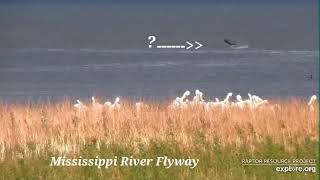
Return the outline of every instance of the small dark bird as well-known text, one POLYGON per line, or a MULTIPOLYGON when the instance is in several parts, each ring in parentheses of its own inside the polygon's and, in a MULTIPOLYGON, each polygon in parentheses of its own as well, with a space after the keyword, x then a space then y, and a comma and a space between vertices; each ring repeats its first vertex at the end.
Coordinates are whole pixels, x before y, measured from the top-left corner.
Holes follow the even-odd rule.
POLYGON ((310 80, 313 79, 313 75, 311 74, 309 75, 305 75, 305 78, 310 80))

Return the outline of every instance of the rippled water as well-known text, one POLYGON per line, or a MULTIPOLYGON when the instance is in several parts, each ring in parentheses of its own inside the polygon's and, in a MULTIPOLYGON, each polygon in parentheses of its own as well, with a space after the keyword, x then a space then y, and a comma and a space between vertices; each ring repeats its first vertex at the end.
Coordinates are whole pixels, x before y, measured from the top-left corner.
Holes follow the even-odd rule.
POLYGON ((32 100, 61 99, 66 96, 73 98, 88 98, 93 95, 107 97, 122 96, 126 98, 164 100, 177 96, 187 89, 192 91, 198 88, 204 91, 206 98, 221 97, 230 92, 244 96, 249 92, 265 97, 279 97, 284 98, 297 96, 305 98, 317 93, 318 72, 317 29, 317 8, 309 5, 295 5, 215 6, 154 6, 150 7, 138 6, 118 6, 98 5, 94 6, 54 5, 6 5, 0 7, 0 99, 9 100, 32 100), (178 50, 148 49, 148 35, 155 35, 157 39, 154 45, 183 44, 187 41, 200 41, 204 46, 198 50, 178 50), (227 37, 243 43, 245 48, 233 49, 227 46, 222 40, 227 37))
POLYGON ((0 50, 2 60, 0 70, 0 95, 2 99, 26 99, 30 98, 34 100, 50 98, 58 99, 64 96, 88 98, 92 95, 105 96, 110 97, 119 95, 127 98, 166 99, 182 93, 185 89, 192 90, 199 89, 205 92, 206 98, 223 97, 229 91, 245 95, 249 92, 266 97, 287 97, 294 96, 307 97, 317 92, 317 65, 318 53, 314 51, 291 51, 269 50, 218 50, 184 51, 130 50, 76 49, 4 49, 0 50), (308 76, 313 75, 313 80, 308 76))

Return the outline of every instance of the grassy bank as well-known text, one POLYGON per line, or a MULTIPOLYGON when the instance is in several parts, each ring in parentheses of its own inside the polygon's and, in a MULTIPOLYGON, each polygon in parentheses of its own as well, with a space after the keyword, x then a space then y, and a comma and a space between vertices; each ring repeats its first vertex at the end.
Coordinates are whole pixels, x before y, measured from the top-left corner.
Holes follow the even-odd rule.
POLYGON ((192 148, 182 148, 178 146, 179 142, 172 141, 170 142, 157 142, 151 143, 147 146, 139 143, 138 147, 132 146, 106 145, 102 143, 98 151, 95 143, 89 143, 82 147, 78 155, 70 155, 69 157, 79 158, 79 154, 84 158, 93 158, 97 156, 104 158, 116 156, 120 157, 125 156, 132 156, 136 158, 155 158, 158 156, 165 156, 176 158, 186 158, 190 157, 199 159, 199 163, 197 167, 193 169, 186 167, 175 167, 167 168, 153 165, 144 167, 111 167, 107 168, 87 167, 54 167, 50 166, 51 156, 58 156, 58 154, 50 153, 52 149, 48 149, 46 154, 30 158, 21 158, 12 157, 13 151, 9 151, 4 161, 0 162, 1 175, 1 179, 99 179, 195 179, 291 179, 316 179, 316 173, 307 172, 303 173, 294 172, 286 173, 274 171, 276 166, 243 166, 241 163, 242 159, 253 158, 277 158, 281 159, 286 158, 313 158, 317 157, 317 143, 308 140, 301 144, 290 144, 295 147, 293 151, 288 152, 284 146, 272 142, 270 138, 267 138, 257 146, 254 152, 250 151, 246 146, 237 147, 233 146, 228 146, 222 147, 218 142, 211 144, 204 143, 200 137, 192 148))
POLYGON ((0 104, 0 159, 1 179, 74 179, 107 179, 111 177, 115 179, 253 179, 316 179, 316 173, 287 173, 275 172, 275 166, 243 166, 241 160, 254 158, 261 159, 317 159, 318 130, 318 106, 312 110, 302 101, 294 99, 286 102, 275 102, 257 109, 231 107, 227 108, 218 108, 207 110, 201 106, 174 109, 168 108, 167 104, 148 103, 138 108, 130 102, 122 103, 121 108, 112 110, 104 108, 99 108, 88 105, 86 109, 80 111, 74 108, 72 103, 68 101, 54 104, 0 104), (159 156, 167 156, 173 158, 195 158, 200 160, 197 167, 193 169, 186 167, 172 167, 167 169, 163 167, 157 167, 153 165, 144 167, 112 167, 107 169, 94 167, 50 167, 51 157, 63 155, 76 158, 113 157, 132 156, 138 158, 155 158, 159 156))

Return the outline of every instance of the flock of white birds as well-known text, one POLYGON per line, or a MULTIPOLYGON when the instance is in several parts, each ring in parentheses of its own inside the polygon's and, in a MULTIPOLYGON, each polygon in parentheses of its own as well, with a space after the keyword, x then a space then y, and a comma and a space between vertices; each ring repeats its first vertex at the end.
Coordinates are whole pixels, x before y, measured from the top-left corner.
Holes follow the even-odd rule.
MULTIPOLYGON (((120 98, 118 97, 116 97, 115 101, 113 103, 109 101, 105 102, 104 104, 100 104, 99 101, 98 103, 96 99, 93 95, 92 97, 92 107, 96 109, 101 109, 106 108, 110 109, 114 109, 118 108, 117 109, 121 107, 120 102, 120 98)), ((78 110, 85 110, 87 107, 87 105, 86 105, 78 99, 76 104, 74 104, 74 107, 78 110)))
POLYGON ((256 95, 252 95, 248 92, 249 99, 243 100, 240 94, 236 96, 237 101, 232 103, 231 98, 233 94, 229 92, 224 99, 220 101, 218 98, 215 98, 215 101, 208 101, 206 102, 203 97, 203 93, 199 90, 198 89, 195 91, 195 95, 191 101, 187 97, 190 96, 190 91, 186 91, 181 97, 177 97, 172 103, 170 106, 172 108, 184 108, 196 105, 204 106, 206 110, 207 109, 210 109, 219 107, 222 108, 237 107, 242 108, 248 107, 253 109, 256 108, 261 107, 268 104, 268 100, 265 100, 256 95))
MULTIPOLYGON (((268 106, 273 107, 273 106, 269 104, 268 100, 262 98, 256 95, 252 95, 248 92, 248 99, 243 100, 239 93, 236 97, 236 101, 232 101, 231 98, 233 94, 230 91, 224 99, 220 101, 218 98, 215 98, 215 101, 205 101, 203 96, 203 92, 197 89, 194 96, 191 101, 188 97, 191 95, 190 91, 185 91, 181 97, 176 97, 173 101, 168 107, 173 109, 178 108, 186 108, 194 106, 203 106, 207 110, 218 108, 224 108, 237 107, 241 109, 246 108, 255 109, 268 106)), ((119 97, 116 97, 113 103, 108 101, 103 104, 99 103, 93 95, 92 100, 92 107, 96 109, 101 109, 105 108, 110 110, 117 109, 121 108, 120 99, 119 97)), ((316 103, 317 97, 316 95, 312 95, 307 105, 309 106, 310 110, 314 111, 314 104, 316 103)), ((77 102, 74 106, 77 110, 85 110, 88 106, 83 103, 78 99, 77 102)), ((142 103, 144 102, 137 102, 135 105, 138 111, 143 107, 148 106, 142 103)), ((277 104, 274 106, 278 106, 277 104)))

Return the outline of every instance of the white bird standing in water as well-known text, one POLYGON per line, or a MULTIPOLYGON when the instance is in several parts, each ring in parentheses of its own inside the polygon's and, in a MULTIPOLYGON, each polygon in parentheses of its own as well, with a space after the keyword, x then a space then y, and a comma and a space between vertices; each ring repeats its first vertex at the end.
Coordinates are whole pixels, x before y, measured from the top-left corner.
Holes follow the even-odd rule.
POLYGON ((237 102, 242 102, 243 101, 241 95, 239 93, 236 97, 236 99, 239 101, 237 102))
POLYGON ((251 99, 250 104, 251 102, 250 107, 253 108, 258 108, 262 106, 263 105, 264 105, 268 104, 268 100, 264 100, 258 96, 254 95, 252 95, 250 94, 249 98, 251 99))
POLYGON ((196 89, 194 98, 193 99, 193 103, 199 103, 204 102, 203 95, 203 94, 200 90, 196 89))
POLYGON ((77 101, 76 105, 75 103, 74 106, 74 107, 79 110, 81 111, 82 110, 86 108, 86 107, 79 99, 75 101, 77 101))
POLYGON ((118 97, 117 96, 114 102, 111 106, 112 109, 117 108, 117 109, 121 107, 120 102, 120 98, 118 97))
POLYGON ((236 98, 238 102, 236 102, 236 105, 241 108, 241 109, 245 107, 246 103, 246 101, 243 101, 241 95, 238 94, 236 97, 236 98))
POLYGON ((251 93, 248 93, 249 100, 252 101, 252 97, 251 93))
POLYGON ((229 102, 230 97, 232 96, 232 92, 229 92, 224 100, 224 102, 229 102))
POLYGON ((184 103, 186 99, 190 94, 190 91, 186 90, 188 91, 185 91, 182 97, 180 98, 182 103, 184 103))
POLYGON ((110 106, 111 108, 112 103, 109 101, 108 101, 104 103, 104 106, 109 108, 110 106))
POLYGON ((118 97, 117 96, 114 102, 114 103, 109 102, 111 101, 107 101, 104 103, 104 107, 106 107, 111 109, 120 108, 121 107, 120 102, 120 98, 118 97))
POLYGON ((102 105, 96 101, 95 97, 93 95, 91 99, 92 99, 92 102, 93 108, 98 109, 104 108, 103 107, 103 105, 102 105))
POLYGON ((216 107, 221 107, 222 105, 222 104, 217 97, 216 99, 215 97, 215 101, 203 102, 204 104, 205 109, 208 110, 209 110, 216 107))
POLYGON ((96 103, 95 97, 93 96, 91 97, 92 101, 92 102, 93 107, 96 103))
POLYGON ((314 107, 313 106, 316 100, 317 100, 317 96, 316 95, 312 95, 314 96, 311 96, 310 101, 309 99, 308 105, 311 111, 314 111, 314 107))
POLYGON ((143 102, 138 102, 134 104, 136 105, 135 106, 138 111, 140 110, 143 105, 143 102))
POLYGON ((187 99, 186 98, 190 95, 190 91, 186 90, 188 91, 185 91, 183 95, 181 96, 183 97, 176 97, 176 98, 172 103, 170 106, 171 107, 185 107, 188 103, 187 99))
POLYGON ((232 95, 232 92, 229 92, 224 100, 220 102, 223 107, 227 106, 231 105, 230 104, 229 100, 232 95))

